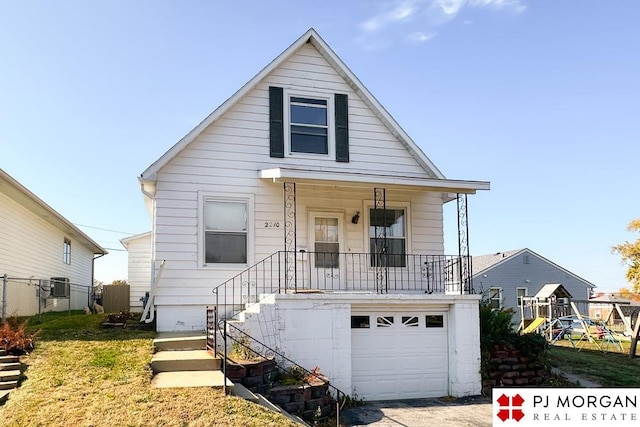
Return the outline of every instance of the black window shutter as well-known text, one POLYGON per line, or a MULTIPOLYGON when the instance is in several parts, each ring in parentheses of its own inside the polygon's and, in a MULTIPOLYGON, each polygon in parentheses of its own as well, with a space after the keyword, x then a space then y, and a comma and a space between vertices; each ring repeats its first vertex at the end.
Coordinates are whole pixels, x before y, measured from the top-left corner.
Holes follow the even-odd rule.
POLYGON ((269 87, 269 109, 270 131, 270 157, 284 158, 284 132, 283 109, 283 89, 279 87, 269 87))
POLYGON ((346 94, 335 94, 335 131, 336 153, 336 162, 349 162, 349 145, 348 122, 348 98, 346 94))

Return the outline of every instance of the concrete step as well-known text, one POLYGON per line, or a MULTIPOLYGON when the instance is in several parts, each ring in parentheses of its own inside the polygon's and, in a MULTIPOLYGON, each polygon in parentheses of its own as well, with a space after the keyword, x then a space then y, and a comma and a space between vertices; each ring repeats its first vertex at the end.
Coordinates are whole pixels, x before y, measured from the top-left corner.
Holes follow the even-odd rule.
POLYGON ((231 393, 236 396, 255 403, 259 403, 259 400, 258 396, 239 383, 234 383, 233 392, 231 393))
POLYGON ((17 380, 12 380, 14 381, 4 381, 0 382, 0 390, 9 390, 15 388, 17 388, 18 384, 17 380))
POLYGON ((8 398, 10 391, 11 390, 0 390, 0 405, 3 405, 6 401, 8 398))
POLYGON ((0 364, 3 363, 12 363, 19 362, 19 356, 9 355, 0 355, 0 364))
POLYGON ((154 373, 162 372, 181 371, 211 371, 220 370, 221 364, 221 360, 205 350, 185 350, 183 351, 163 351, 156 353, 152 356, 151 367, 154 373))
POLYGON ((213 387, 222 388, 226 379, 226 384, 229 389, 233 390, 234 384, 229 380, 225 378, 222 372, 218 370, 210 371, 185 371, 161 372, 155 375, 151 382, 151 386, 155 388, 172 388, 195 387, 213 387))
POLYGON ((165 351, 188 350, 202 350, 206 349, 206 334, 203 332, 191 333, 168 333, 159 333, 157 337, 153 342, 155 351, 165 351))
POLYGON ((20 376, 20 370, 13 370, 11 371, 0 371, 0 382, 13 381, 18 381, 20 376))
POLYGON ((2 356, 6 355, 6 350, 2 349, 0 349, 0 356, 2 356))
POLYGON ((10 363, 0 363, 0 372, 5 371, 20 370, 21 366, 22 365, 18 362, 14 362, 10 363))

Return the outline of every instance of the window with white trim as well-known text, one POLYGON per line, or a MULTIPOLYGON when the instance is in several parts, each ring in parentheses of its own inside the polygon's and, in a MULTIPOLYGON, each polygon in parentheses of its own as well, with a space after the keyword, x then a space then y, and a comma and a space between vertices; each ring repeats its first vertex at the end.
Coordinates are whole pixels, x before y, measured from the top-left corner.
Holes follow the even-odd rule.
POLYGON ((489 300, 490 304, 493 309, 501 309, 502 307, 502 288, 498 287, 492 287, 490 288, 489 289, 489 300))
POLYGON ((233 263, 242 264, 247 263, 247 237, 248 215, 248 203, 244 201, 234 201, 205 198, 204 203, 204 264, 233 263))
POLYGON ((525 287, 519 287, 515 289, 517 290, 516 291, 517 305, 520 306, 522 305, 522 297, 524 297, 528 296, 528 289, 525 287))
POLYGON ((71 264, 71 243, 70 239, 66 238, 64 238, 63 243, 63 262, 66 264, 71 264))
POLYGON ((290 149, 291 153, 303 153, 329 155, 328 99, 308 97, 292 96, 289 99, 289 115, 290 149))
POLYGON ((372 266, 379 265, 383 262, 390 267, 406 267, 406 250, 407 246, 406 237, 406 213, 404 209, 376 209, 370 208, 369 217, 369 230, 370 252, 373 256, 371 262, 372 266), (380 246, 384 244, 381 238, 376 239, 376 234, 380 237, 386 233, 386 249, 380 246), (385 257, 381 257, 380 253, 385 253, 385 257))

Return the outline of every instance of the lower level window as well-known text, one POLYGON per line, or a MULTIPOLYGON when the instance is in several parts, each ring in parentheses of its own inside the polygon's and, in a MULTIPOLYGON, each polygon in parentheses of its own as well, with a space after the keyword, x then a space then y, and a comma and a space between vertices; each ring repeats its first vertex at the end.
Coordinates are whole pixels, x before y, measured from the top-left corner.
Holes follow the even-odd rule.
POLYGON ((206 199, 204 209, 204 231, 205 263, 247 263, 247 203, 240 201, 226 201, 206 199))

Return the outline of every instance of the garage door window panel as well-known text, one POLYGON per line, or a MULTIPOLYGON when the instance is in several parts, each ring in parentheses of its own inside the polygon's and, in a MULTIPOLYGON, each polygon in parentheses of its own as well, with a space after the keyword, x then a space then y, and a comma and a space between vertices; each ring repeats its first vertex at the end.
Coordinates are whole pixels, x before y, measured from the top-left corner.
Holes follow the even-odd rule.
POLYGON ((365 329, 370 328, 370 316, 351 316, 351 328, 354 329, 365 329))
POLYGON ((377 317, 377 327, 392 327, 394 324, 394 317, 392 316, 383 316, 381 317, 377 317))
POLYGON ((402 318, 402 322, 403 326, 408 327, 418 327, 419 325, 419 318, 416 316, 403 316, 402 318))

